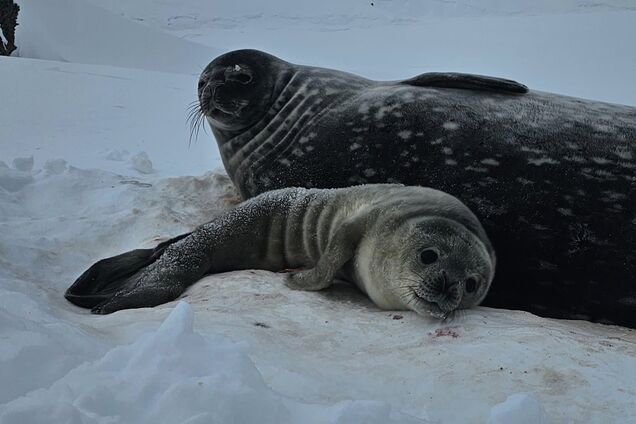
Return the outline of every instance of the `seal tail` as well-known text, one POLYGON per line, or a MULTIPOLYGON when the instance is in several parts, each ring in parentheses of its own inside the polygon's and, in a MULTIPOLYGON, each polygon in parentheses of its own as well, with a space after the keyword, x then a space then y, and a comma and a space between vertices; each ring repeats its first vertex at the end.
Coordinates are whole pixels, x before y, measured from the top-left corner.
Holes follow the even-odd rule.
POLYGON ((160 243, 154 249, 137 249, 98 261, 94 264, 79 277, 75 281, 65 292, 65 298, 72 303, 83 308, 93 308, 111 298, 119 291, 125 288, 137 280, 130 278, 154 262, 160 257, 167 247, 182 239, 191 233, 186 233, 160 243))

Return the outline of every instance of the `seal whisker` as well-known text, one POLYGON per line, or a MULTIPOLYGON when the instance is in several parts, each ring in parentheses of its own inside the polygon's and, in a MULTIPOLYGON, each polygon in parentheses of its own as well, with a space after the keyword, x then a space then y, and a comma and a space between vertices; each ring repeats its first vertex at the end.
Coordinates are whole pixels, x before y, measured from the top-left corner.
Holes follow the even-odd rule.
POLYGON ((410 288, 412 289, 418 286, 415 285, 403 285, 399 286, 394 286, 397 288, 410 288))
POLYGON ((406 306, 408 307, 417 302, 421 300, 420 299, 415 292, 411 290, 402 294, 400 297, 404 301, 406 306))
POLYGON ((198 100, 194 100, 188 107, 188 115, 187 122, 189 122, 190 129, 190 133, 188 146, 190 147, 193 139, 193 137, 196 142, 201 127, 203 126, 205 132, 204 119, 205 115, 198 100))

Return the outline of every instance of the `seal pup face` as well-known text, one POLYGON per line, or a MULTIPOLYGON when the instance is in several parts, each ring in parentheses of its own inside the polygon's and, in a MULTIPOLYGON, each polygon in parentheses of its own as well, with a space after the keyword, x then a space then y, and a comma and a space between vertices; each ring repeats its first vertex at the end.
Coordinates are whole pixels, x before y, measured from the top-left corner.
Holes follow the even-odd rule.
POLYGON ((382 244, 378 246, 374 254, 374 261, 386 276, 389 289, 407 308, 424 315, 429 314, 438 318, 445 318, 455 310, 469 308, 477 305, 484 299, 494 277, 495 263, 494 254, 478 236, 459 223, 446 218, 425 218, 413 223, 405 223, 390 237, 384 238, 382 244))
POLYGON ((280 70, 285 68, 287 63, 271 55, 255 50, 236 50, 220 56, 214 60, 205 68, 200 77, 198 85, 198 94, 200 110, 208 120, 211 126, 222 130, 235 131, 240 131, 256 123, 263 115, 274 98, 277 85, 276 81, 280 70))

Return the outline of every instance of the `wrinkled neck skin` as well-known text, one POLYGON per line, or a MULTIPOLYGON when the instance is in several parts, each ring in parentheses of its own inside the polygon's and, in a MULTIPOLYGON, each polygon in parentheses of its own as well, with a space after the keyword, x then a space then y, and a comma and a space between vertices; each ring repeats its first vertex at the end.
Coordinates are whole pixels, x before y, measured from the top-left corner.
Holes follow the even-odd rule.
POLYGON ((297 65, 282 62, 278 67, 278 73, 273 88, 272 100, 269 107, 255 123, 239 130, 225 130, 215 127, 214 122, 208 118, 208 122, 217 141, 225 168, 244 199, 254 195, 256 190, 246 178, 248 170, 254 171, 265 164, 281 150, 295 141, 302 142, 299 133, 303 128, 317 123, 333 104, 340 103, 356 95, 360 88, 379 84, 352 74, 327 69, 297 65))

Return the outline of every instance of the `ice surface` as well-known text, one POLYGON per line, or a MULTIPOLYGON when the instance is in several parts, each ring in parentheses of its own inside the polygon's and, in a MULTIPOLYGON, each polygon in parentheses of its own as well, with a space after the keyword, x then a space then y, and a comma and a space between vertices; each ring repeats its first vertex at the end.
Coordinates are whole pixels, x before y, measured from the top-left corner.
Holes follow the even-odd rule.
MULTIPOLYGON (((630 420, 635 417, 632 406, 636 368, 636 339, 632 330, 580 322, 552 321, 519 312, 480 308, 463 312, 455 321, 444 324, 406 312, 380 311, 357 290, 340 284, 323 293, 309 293, 286 290, 282 275, 258 270, 208 276, 183 295, 195 313, 197 332, 203 339, 215 341, 221 335, 244 344, 242 352, 248 355, 274 400, 281 398, 292 416, 323 416, 323 422, 387 421, 401 411, 422 420, 448 422, 487 421, 493 407, 512 393, 532 392, 555 423, 572 417, 574 421, 630 420), (290 403, 302 405, 297 413, 290 403)), ((143 334, 158 327, 175 303, 154 308, 124 311, 107 316, 94 316, 66 302, 61 294, 86 267, 97 260, 133 248, 151 246, 164 238, 188 231, 237 201, 228 177, 212 173, 199 177, 162 178, 154 176, 150 183, 98 169, 87 170, 68 165, 60 174, 32 170, 33 181, 14 193, 0 191, 0 253, 0 282, 2 351, 0 363, 1 379, 20 383, 2 386, 2 401, 11 402, 0 409, 10 415, 21 411, 37 423, 35 412, 54 415, 53 405, 60 405, 61 418, 83 414, 74 407, 84 401, 72 384, 80 385, 89 393, 104 393, 91 413, 134 415, 134 405, 123 404, 118 384, 139 382, 137 395, 146 389, 158 397, 183 378, 186 369, 167 377, 155 392, 143 384, 153 373, 109 375, 104 386, 95 385, 104 375, 101 368, 88 368, 79 380, 68 380, 84 363, 95 364, 108 351, 139 341, 143 334)), ((186 386, 183 391, 189 410, 206 412, 186 386)), ((175 342, 163 339, 176 356, 187 354, 175 349, 175 342)), ((120 368, 131 371, 128 356, 120 361, 120 368)), ((147 408, 163 411, 157 403, 147 408)), ((174 369, 167 365, 156 370, 174 369)))
POLYGON ((519 393, 510 396, 502 403, 492 407, 489 424, 493 424, 550 424, 543 409, 537 400, 531 395, 523 393, 519 393))
POLYGON ((119 423, 136 422, 258 422, 349 423, 472 422, 636 422, 636 333, 632 330, 583 322, 547 320, 522 312, 477 308, 463 313, 452 322, 441 323, 405 312, 380 311, 355 289, 338 284, 323 293, 286 291, 281 275, 258 270, 207 276, 182 296, 189 305, 174 302, 156 308, 124 311, 108 316, 94 316, 66 302, 61 294, 94 261, 189 231, 238 201, 236 193, 224 173, 206 172, 222 166, 211 134, 203 134, 188 147, 187 106, 196 99, 197 73, 218 52, 240 47, 259 47, 293 61, 340 68, 380 79, 402 78, 428 70, 468 71, 515 78, 535 88, 636 105, 636 58, 629 54, 636 31, 636 14, 630 1, 473 1, 453 2, 390 0, 363 2, 274 0, 270 2, 187 0, 46 0, 24 0, 17 41, 23 58, 0 58, 0 332, 0 422, 38 423, 43 422, 119 423), (141 173, 130 162, 141 151, 151 165, 152 174, 141 173))
POLYGON ((17 54, 22 57, 29 57, 67 62, 96 64, 191 74, 196 75, 206 65, 210 58, 219 54, 220 50, 166 35, 160 31, 136 24, 83 0, 21 0, 20 5, 20 14, 19 25, 16 30, 16 39, 19 39, 17 54))
MULTIPOLYGON (((281 396, 267 387, 256 367, 247 354, 244 345, 236 344, 221 336, 205 338, 193 330, 194 312, 186 302, 180 302, 156 331, 143 335, 132 344, 114 347, 98 360, 82 364, 45 389, 36 390, 4 405, 0 413, 0 420, 3 424, 86 422, 113 423, 230 423, 291 424, 301 422, 361 424, 366 423, 424 423, 424 421, 393 412, 387 402, 373 402, 355 401, 332 405, 309 405, 281 396)), ((14 356, 25 360, 24 354, 14 356)))
POLYGON ((218 150, 209 133, 201 132, 200 138, 189 144, 189 128, 187 120, 188 105, 196 99, 197 77, 193 76, 110 67, 18 58, 0 58, 0 76, 3 97, 12 101, 0 101, 0 116, 4 117, 0 132, 0 157, 9 164, 15 157, 34 157, 34 167, 39 168, 47 159, 60 158, 75 166, 95 167, 125 174, 131 172, 128 155, 115 162, 105 151, 130 152, 134 154, 145 150, 150 156, 159 176, 198 175, 221 166, 218 150), (25 93, 37 96, 37 101, 25 93))
POLYGON ((299 0, 276 0, 263 2, 226 0, 135 0, 90 0, 145 26, 162 30, 186 39, 226 50, 241 48, 259 48, 294 62, 341 69, 377 79, 403 79, 426 71, 456 71, 499 76, 517 80, 533 89, 556 92, 579 97, 636 105, 636 67, 633 52, 634 28, 636 24, 636 5, 633 0, 467 0, 450 1, 430 0, 321 1, 299 0))
MULTIPOLYGON (((2 342, 0 348, 0 405, 39 388, 48 386, 62 377, 72 368, 83 361, 90 359, 103 350, 104 342, 97 338, 86 333, 76 325, 60 319, 46 310, 46 305, 40 304, 30 298, 43 294, 38 288, 30 284, 21 288, 25 293, 7 290, 6 281, 3 277, 3 286, 0 290, 0 332, 2 342)), ((4 422, 0 414, 0 422, 4 422)), ((5 407, 0 407, 1 412, 5 407)))

